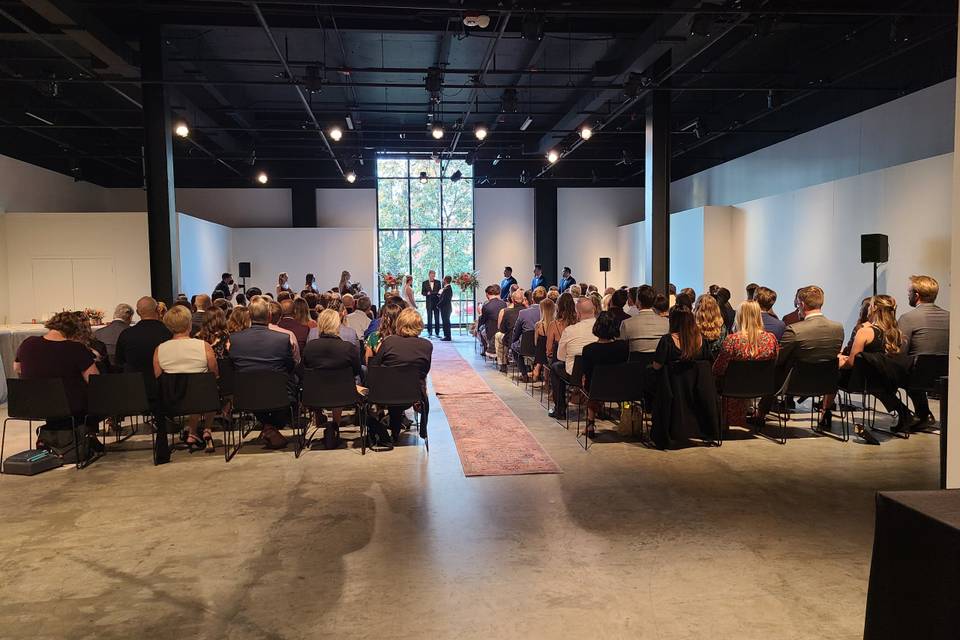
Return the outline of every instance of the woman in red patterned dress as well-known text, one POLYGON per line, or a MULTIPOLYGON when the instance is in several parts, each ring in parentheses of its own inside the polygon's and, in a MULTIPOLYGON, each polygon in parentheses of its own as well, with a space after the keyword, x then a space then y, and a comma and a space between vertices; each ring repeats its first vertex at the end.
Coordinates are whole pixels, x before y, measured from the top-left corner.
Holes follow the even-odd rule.
MULTIPOLYGON (((771 333, 764 330, 760 308, 756 301, 744 301, 740 306, 736 316, 736 326, 738 330, 725 338, 713 366, 714 374, 719 377, 725 374, 729 362, 752 360, 760 361, 778 358, 779 345, 775 336, 771 333)), ((746 426, 746 412, 748 401, 740 399, 724 398, 724 417, 727 425, 746 426)))

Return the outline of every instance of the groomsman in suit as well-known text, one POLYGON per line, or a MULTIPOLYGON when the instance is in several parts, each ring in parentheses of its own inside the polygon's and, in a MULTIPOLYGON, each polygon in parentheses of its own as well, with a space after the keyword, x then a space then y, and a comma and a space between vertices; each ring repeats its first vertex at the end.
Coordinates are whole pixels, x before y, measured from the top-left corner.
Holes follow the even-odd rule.
POLYGON ((570 267, 565 266, 562 271, 562 277, 559 282, 558 289, 561 294, 567 290, 571 286, 577 282, 573 276, 570 267))
POLYGON ((428 274, 428 279, 423 281, 421 294, 425 297, 427 314, 427 324, 428 336, 434 336, 434 329, 439 337, 440 332, 440 311, 439 306, 440 298, 440 294, 442 286, 440 281, 436 279, 436 271, 430 270, 428 274))
POLYGON ((448 275, 443 278, 443 286, 440 293, 438 303, 440 314, 442 318, 443 336, 442 341, 451 341, 451 325, 452 303, 452 277, 448 275))
POLYGON ((504 277, 500 282, 501 291, 500 298, 506 301, 509 301, 510 290, 512 286, 518 284, 516 279, 512 276, 512 267, 506 265, 503 272, 504 277))
POLYGON ((545 279, 542 272, 542 268, 540 264, 536 264, 534 268, 534 274, 531 283, 530 291, 534 291, 538 287, 542 287, 546 288, 545 279))

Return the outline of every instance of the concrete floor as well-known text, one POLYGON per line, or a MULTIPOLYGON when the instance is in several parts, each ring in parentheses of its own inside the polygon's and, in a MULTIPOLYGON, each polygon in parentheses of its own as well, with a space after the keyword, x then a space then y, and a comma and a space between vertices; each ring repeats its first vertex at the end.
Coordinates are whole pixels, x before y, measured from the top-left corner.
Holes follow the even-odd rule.
MULTIPOLYGON (((147 450, 110 454, 83 472, 63 468, 34 478, 0 476, 0 638, 461 638, 860 639, 873 531, 873 495, 877 489, 929 489, 937 486, 938 437, 922 434, 872 447, 820 437, 791 439, 785 447, 760 438, 728 441, 721 447, 659 452, 630 443, 597 444, 587 453, 537 405, 504 377, 478 362, 477 369, 526 424, 565 471, 562 475, 465 478, 439 403, 432 404, 430 454, 409 435, 409 446, 361 457, 358 450, 313 451, 296 460, 291 452, 267 452, 250 445, 228 465, 221 456, 178 453, 171 464, 152 468, 147 450)), ((18 429, 12 450, 21 449, 25 439, 18 429)), ((471 342, 461 350, 473 362, 471 342)))

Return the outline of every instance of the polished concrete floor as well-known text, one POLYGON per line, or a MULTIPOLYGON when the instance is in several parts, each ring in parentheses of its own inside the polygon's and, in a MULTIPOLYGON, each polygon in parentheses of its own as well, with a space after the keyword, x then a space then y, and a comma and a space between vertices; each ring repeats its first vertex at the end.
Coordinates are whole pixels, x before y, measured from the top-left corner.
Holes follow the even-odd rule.
MULTIPOLYGON (((586 452, 524 392, 475 358, 468 342, 461 350, 565 470, 561 475, 465 478, 438 402, 433 404, 430 453, 410 435, 407 446, 361 457, 359 450, 311 451, 300 457, 249 446, 227 465, 221 456, 176 453, 171 464, 153 468, 146 450, 109 454, 86 470, 62 469, 31 478, 0 476, 0 638, 461 638, 852 639, 861 637, 873 528, 873 498, 877 489, 930 489, 937 485, 938 438, 924 434, 874 447, 822 437, 796 437, 783 446, 764 439, 738 438, 719 447, 660 452, 627 442, 599 443, 586 452)), ((13 451, 24 447, 25 437, 16 430, 13 451)))

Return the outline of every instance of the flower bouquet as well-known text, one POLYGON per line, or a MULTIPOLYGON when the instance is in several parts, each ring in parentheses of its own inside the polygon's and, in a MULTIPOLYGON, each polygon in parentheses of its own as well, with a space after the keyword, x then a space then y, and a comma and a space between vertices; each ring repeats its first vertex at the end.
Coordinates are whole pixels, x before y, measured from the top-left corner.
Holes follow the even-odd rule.
POLYGON ((392 290, 399 290, 405 276, 400 273, 394 274, 388 271, 379 273, 380 282, 383 289, 387 291, 392 290))
POLYGON ((462 272, 453 276, 452 281, 464 292, 468 290, 475 290, 479 283, 478 274, 475 270, 471 272, 462 272))
POLYGON ((103 310, 89 308, 85 308, 83 312, 94 326, 103 324, 104 314, 103 310))

